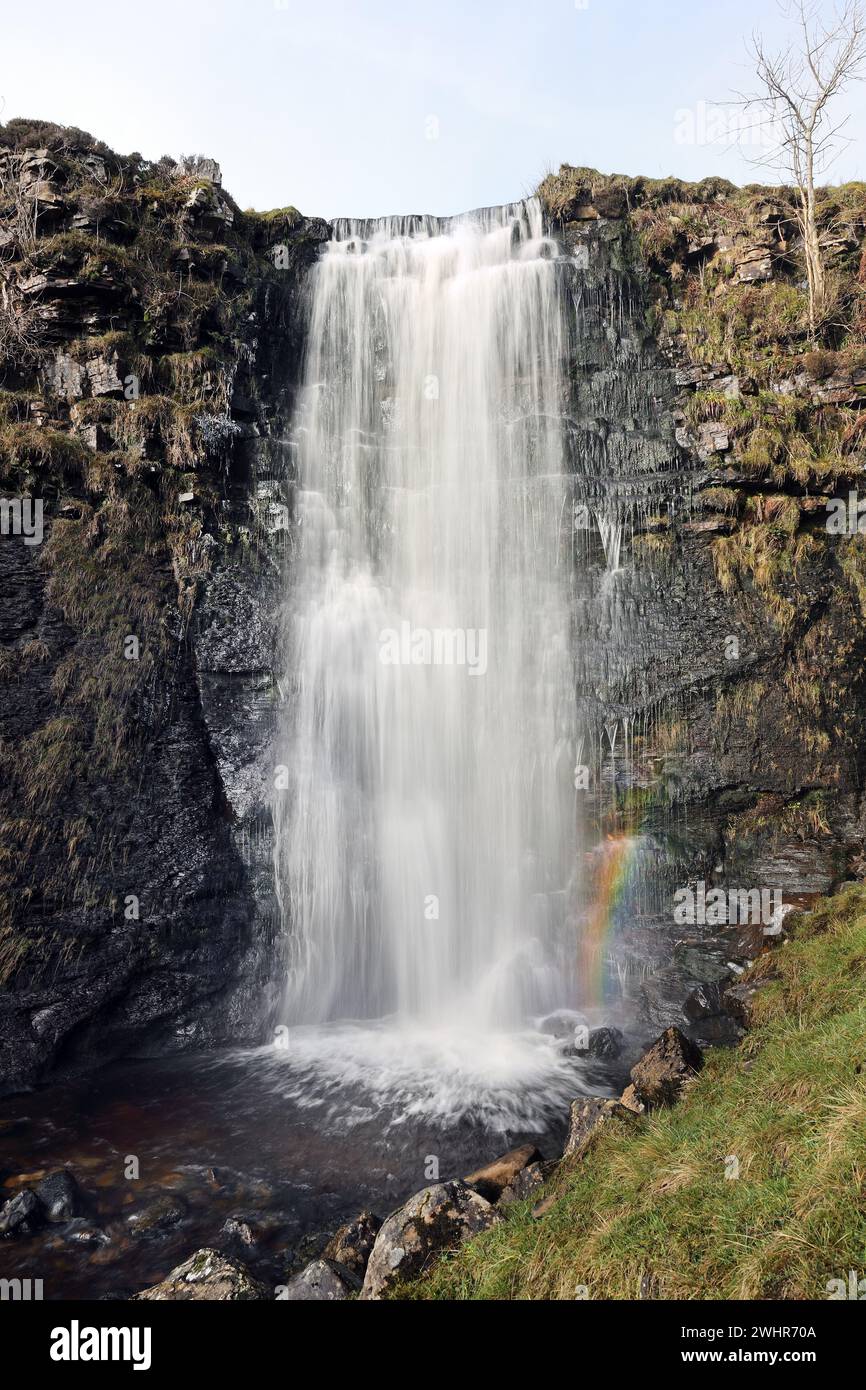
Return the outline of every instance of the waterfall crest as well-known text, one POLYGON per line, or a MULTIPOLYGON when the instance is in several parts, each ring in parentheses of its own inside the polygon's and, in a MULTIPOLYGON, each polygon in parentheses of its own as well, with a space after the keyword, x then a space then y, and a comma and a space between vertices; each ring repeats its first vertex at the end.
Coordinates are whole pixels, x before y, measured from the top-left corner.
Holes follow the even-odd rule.
POLYGON ((314 274, 305 382, 297 413, 298 475, 286 615, 284 746, 287 787, 276 795, 276 875, 289 952, 284 1018, 292 1024, 391 1016, 425 1026, 519 1027, 529 1016, 569 1002, 576 953, 570 909, 576 889, 574 670, 570 627, 571 501, 564 460, 562 419, 567 335, 557 245, 545 235, 536 199, 459 218, 340 222, 314 274))

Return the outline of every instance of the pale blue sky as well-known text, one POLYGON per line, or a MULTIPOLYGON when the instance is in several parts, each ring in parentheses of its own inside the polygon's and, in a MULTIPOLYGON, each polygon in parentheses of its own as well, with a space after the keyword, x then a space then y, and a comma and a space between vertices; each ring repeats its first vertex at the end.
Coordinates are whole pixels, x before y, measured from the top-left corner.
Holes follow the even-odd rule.
MULTIPOLYGON (((697 104, 723 100, 749 83, 745 39, 756 25, 770 35, 783 32, 777 0, 559 0, 354 0, 146 0, 39 0, 38 4, 7 6, 0 24, 0 116, 37 116, 83 127, 124 153, 138 148, 146 157, 200 151, 220 159, 226 186, 242 206, 271 207, 290 203, 321 217, 419 211, 447 213, 518 198, 561 162, 592 165, 604 171, 695 178, 717 173, 740 183, 760 179, 739 148, 682 141, 692 130, 699 140, 710 115, 697 104)), ((844 102, 853 114, 848 133, 855 138, 831 178, 865 178, 866 91, 862 82, 844 102)))

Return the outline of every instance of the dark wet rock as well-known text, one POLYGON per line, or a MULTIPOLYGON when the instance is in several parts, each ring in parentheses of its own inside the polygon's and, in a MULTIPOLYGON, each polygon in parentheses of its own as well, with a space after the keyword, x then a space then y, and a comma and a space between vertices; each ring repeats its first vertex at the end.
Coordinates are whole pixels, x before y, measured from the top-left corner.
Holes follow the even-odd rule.
POLYGON ((188 1209, 185 1200, 177 1194, 160 1194, 132 1212, 127 1218, 127 1226, 130 1232, 136 1236, 158 1234, 178 1225, 186 1217, 188 1209))
POLYGON ((85 1218, 75 1218, 69 1224, 64 1234, 65 1239, 77 1245, 99 1247, 111 1244, 111 1238, 105 1230, 85 1218))
MULTIPOLYGON (((265 800, 274 699, 272 596, 280 584, 285 498, 276 496, 289 472, 284 438, 303 345, 303 320, 296 299, 303 273, 330 235, 328 224, 292 213, 271 220, 239 219, 212 160, 183 175, 197 180, 182 211, 185 277, 220 277, 220 331, 230 331, 238 349, 229 367, 207 362, 195 384, 207 402, 189 449, 200 534, 192 584, 172 570, 170 533, 161 531, 139 574, 140 594, 165 651, 124 708, 147 749, 148 777, 141 780, 139 758, 119 758, 95 775, 92 755, 43 816, 20 822, 22 837, 39 831, 39 855, 14 853, 15 871, 7 886, 21 943, 30 945, 12 988, 0 993, 0 1092, 18 1090, 56 1071, 77 1071, 132 1053, 151 1056, 238 1041, 261 1042, 278 988, 270 818, 265 800), (88 825, 79 855, 70 859, 64 826, 88 825), (271 242, 284 244, 289 261, 276 283, 271 242), (37 858, 40 883, 66 883, 70 894, 33 892, 37 858), (214 256, 213 237, 230 239, 231 255, 214 256), (274 495, 260 505, 250 495, 273 482, 274 495), (128 894, 140 898, 137 917, 123 915, 128 894), (214 398, 225 385, 232 402, 219 413, 214 398), (117 847, 117 859, 104 853, 103 839, 117 847), (87 864, 87 893, 76 876, 87 864), (221 642, 209 632, 216 616, 221 642)), ((52 440, 99 451, 110 491, 128 486, 109 462, 130 374, 147 353, 154 379, 135 381, 144 399, 166 390, 159 354, 183 352, 193 360, 212 340, 217 321, 207 312, 181 331, 170 307, 147 315, 138 282, 106 242, 136 242, 145 221, 158 231, 166 209, 137 199, 137 174, 95 217, 85 171, 87 153, 65 148, 59 171, 42 151, 27 151, 21 167, 40 235, 51 208, 76 235, 53 244, 40 237, 33 256, 16 257, 14 236, 1 253, 10 305, 31 307, 40 337, 41 367, 28 378, 28 426, 51 426, 52 440), (109 330, 122 347, 87 344, 109 330)), ((0 537, 0 638, 13 662, 0 705, 0 741, 14 746, 71 722, 76 747, 106 752, 95 733, 97 707, 59 692, 56 671, 75 669, 89 683, 94 663, 112 659, 48 594, 66 577, 57 562, 7 536, 0 537), (26 661, 24 649, 45 646, 48 657, 26 661)), ((57 518, 78 520, 92 500, 67 475, 53 444, 41 473, 48 535, 57 518)), ((145 486, 168 468, 164 426, 140 420, 141 482, 145 486)), ((102 522, 81 542, 101 574, 107 529, 102 522)), ((107 568, 100 592, 117 595, 116 630, 124 623, 123 585, 107 568)), ((0 819, 8 819, 21 791, 6 778, 0 792, 0 819)), ((120 168, 105 155, 106 188, 120 168)), ((62 561, 66 573, 76 572, 75 550, 62 561)))
POLYGON ((35 1189, 36 1195, 44 1207, 47 1220, 51 1222, 62 1222, 84 1215, 86 1210, 86 1201, 72 1173, 67 1168, 49 1174, 38 1183, 35 1189))
POLYGON ((234 1215, 228 1217, 221 1228, 220 1235, 227 1239, 249 1247, 255 1246, 261 1242, 265 1234, 264 1228, 257 1222, 249 1218, 234 1215))
POLYGON ((590 1056, 602 1059, 615 1059, 621 1055, 623 1048, 623 1034, 618 1028, 605 1026, 591 1030, 588 1042, 588 1052, 590 1056))
POLYGON ((700 1047, 719 1046, 728 1047, 739 1042, 743 1035, 743 1029, 729 1013, 723 1012, 699 1020, 690 1026, 689 1035, 700 1047))
POLYGON ((323 1258, 312 1262, 296 1275, 279 1295, 280 1300, 291 1301, 329 1301, 346 1299, 361 1289, 361 1278, 347 1267, 333 1260, 323 1258))
POLYGON ((742 1028, 748 1030, 754 1024, 754 1003, 756 998, 770 981, 767 977, 757 980, 745 981, 729 986, 723 993, 723 1006, 742 1028))
POLYGON ((582 1157, 601 1129, 613 1119, 634 1120, 634 1112, 612 1098, 591 1097, 576 1099, 571 1105, 569 1131, 562 1157, 582 1157))
POLYGON ((528 1166, 542 1160, 542 1156, 533 1144, 526 1144, 507 1152, 483 1167, 466 1176, 464 1182, 489 1201, 496 1202, 506 1187, 513 1182, 519 1173, 528 1166))
POLYGON ((247 1301, 267 1299, 273 1295, 267 1287, 254 1278, 243 1264, 210 1248, 203 1248, 169 1273, 164 1281, 134 1295, 132 1301, 208 1300, 231 1301, 247 1301))
MULTIPOLYGON (((740 958, 734 953, 745 944, 742 939, 743 934, 713 937, 702 940, 682 940, 676 943, 673 953, 673 964, 684 976, 706 985, 718 984, 730 978, 732 962, 740 958)), ((752 954, 757 954, 761 947, 761 928, 749 928, 749 944, 753 946, 752 954)))
POLYGON ((339 1228, 323 1250, 323 1258, 343 1266, 353 1273, 363 1278, 377 1235, 383 1224, 381 1218, 368 1211, 363 1211, 357 1218, 339 1228))
POLYGON ((685 999, 698 982, 675 966, 653 972, 640 985, 640 1001, 642 1014, 649 1026, 663 1029, 672 1025, 685 1026, 687 1021, 684 1009, 685 999))
POLYGON ((722 1012, 722 988, 719 983, 712 984, 698 984, 687 996, 683 1005, 683 1009, 687 1017, 694 1022, 707 1019, 722 1012))
POLYGON ((332 1232, 319 1230, 308 1232, 302 1236, 297 1245, 290 1253, 288 1260, 288 1268, 293 1275, 299 1272, 309 1263, 322 1257, 332 1238, 332 1232))
POLYGON ((34 1234, 45 1221, 45 1211, 35 1193, 30 1188, 23 1188, 5 1203, 0 1210, 0 1237, 7 1238, 26 1236, 34 1234))
POLYGON ((613 1027, 601 1027, 588 1031, 584 1029, 574 1029, 576 1041, 563 1048, 564 1055, 569 1056, 591 1057, 601 1060, 614 1060, 621 1055, 624 1039, 621 1031, 613 1027))
POLYGON ((378 1234, 368 1265, 361 1295, 364 1300, 378 1300, 399 1281, 416 1276, 441 1252, 455 1248, 471 1237, 501 1220, 501 1214, 484 1198, 459 1180, 433 1185, 419 1192, 386 1219, 378 1234))
POLYGON ((497 1203, 501 1208, 528 1197, 544 1183, 556 1164, 549 1162, 533 1162, 520 1170, 502 1191, 497 1203))
POLYGON ((699 1047, 681 1032, 679 1028, 673 1026, 668 1028, 647 1050, 630 1072, 637 1097, 648 1108, 674 1104, 679 1097, 684 1086, 703 1066, 703 1055, 699 1047))

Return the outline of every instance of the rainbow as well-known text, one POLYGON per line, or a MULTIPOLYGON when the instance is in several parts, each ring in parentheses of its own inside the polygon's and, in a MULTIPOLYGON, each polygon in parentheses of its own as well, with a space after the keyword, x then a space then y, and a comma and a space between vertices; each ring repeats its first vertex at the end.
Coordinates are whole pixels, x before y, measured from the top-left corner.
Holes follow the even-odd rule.
POLYGON ((635 833, 624 832, 607 834, 595 851, 595 864, 589 910, 578 949, 578 964, 579 976, 588 1004, 599 1005, 605 1003, 607 946, 615 931, 617 920, 617 910, 632 879, 638 853, 639 838, 635 833))

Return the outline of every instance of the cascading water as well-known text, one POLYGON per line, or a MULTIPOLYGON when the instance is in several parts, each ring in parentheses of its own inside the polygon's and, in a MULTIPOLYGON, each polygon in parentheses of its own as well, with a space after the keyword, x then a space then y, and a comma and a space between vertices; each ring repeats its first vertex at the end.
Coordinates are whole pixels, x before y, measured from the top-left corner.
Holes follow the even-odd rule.
MULTIPOLYGON (((513 1065, 514 1039, 533 1017, 573 1001, 577 956, 573 921, 578 853, 574 785, 575 694, 571 637, 571 501, 563 454, 563 385, 567 335, 556 244, 545 236, 536 201, 458 219, 340 224, 314 274, 305 387, 298 413, 299 468, 295 514, 296 547, 287 580, 285 789, 276 802, 277 878, 290 949, 284 1017, 290 1025, 384 1018, 404 1041, 391 1049, 393 1066, 410 1036, 453 1056, 456 1037, 481 1038, 498 1040, 513 1065)), ((559 1072, 562 1059, 545 1054, 545 1066, 559 1072)), ((366 1045, 355 1029, 353 1056, 366 1045)))

